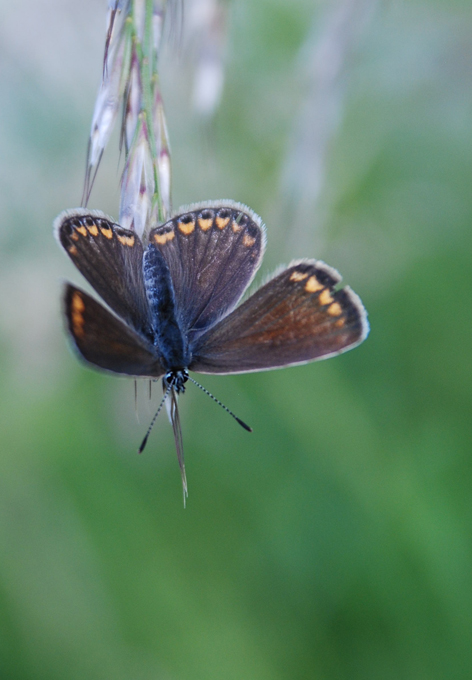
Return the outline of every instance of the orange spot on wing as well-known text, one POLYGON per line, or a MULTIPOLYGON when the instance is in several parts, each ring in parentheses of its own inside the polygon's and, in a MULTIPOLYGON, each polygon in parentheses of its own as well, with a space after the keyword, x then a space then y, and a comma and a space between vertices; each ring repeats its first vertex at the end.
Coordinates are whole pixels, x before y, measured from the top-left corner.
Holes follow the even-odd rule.
POLYGON ((319 297, 319 301, 321 305, 328 305, 332 303, 333 302, 333 298, 330 293, 328 289, 324 289, 320 294, 319 297))
POLYGON ((342 310, 341 305, 337 302, 333 302, 328 308, 328 313, 333 316, 340 316, 342 312, 342 310))
POLYGON ((79 292, 74 292, 72 300, 72 308, 74 311, 83 312, 85 308, 85 305, 81 296, 79 292))
POLYGON ((173 230, 158 234, 159 233, 154 234, 154 238, 155 242, 159 245, 164 245, 169 241, 173 240, 175 236, 175 232, 173 230))
POLYGON ((68 249, 69 254, 73 255, 77 255, 78 253, 78 251, 75 245, 71 245, 68 249))
POLYGON ((135 237, 133 236, 121 235, 117 234, 118 239, 121 244, 129 247, 133 247, 135 242, 135 237))
POLYGON ((103 236, 104 236, 108 239, 112 239, 113 235, 113 232, 111 228, 100 227, 100 230, 103 236))
POLYGON ((203 219, 205 218, 199 218, 198 220, 198 224, 201 230, 205 232, 209 230, 212 226, 213 222, 212 218, 203 219))
POLYGON ((242 241, 243 241, 243 244, 247 247, 252 247, 255 243, 256 239, 252 237, 247 234, 245 234, 242 241))
POLYGON ((91 225, 92 226, 87 225, 88 232, 93 236, 97 236, 99 232, 98 233, 98 228, 95 224, 91 225))
POLYGON ((84 333, 84 321, 83 312, 85 308, 85 305, 79 292, 74 292, 71 303, 71 317, 74 334, 79 337, 83 337, 84 333))
POLYGON ((189 235, 194 231, 195 227, 195 223, 194 221, 188 222, 187 223, 179 221, 178 223, 178 227, 179 231, 185 235, 189 235))
POLYGON ((312 275, 307 281, 305 285, 305 288, 306 292, 313 293, 319 291, 323 289, 323 285, 319 282, 316 276, 312 275))
POLYGON ((87 236, 87 230, 85 226, 82 225, 78 227, 75 227, 76 231, 80 233, 83 237, 87 236))
POLYGON ((229 217, 224 218, 222 217, 218 217, 217 215, 216 220, 216 224, 219 229, 222 230, 226 227, 229 222, 229 217))
POLYGON ((80 237, 79 236, 75 231, 71 233, 70 238, 75 241, 78 241, 80 237))
POLYGON ((242 228, 242 226, 235 221, 233 220, 231 227, 234 233, 238 233, 242 228))
POLYGON ((296 282, 302 281, 308 277, 308 274, 306 273, 295 270, 290 276, 290 280, 296 282))

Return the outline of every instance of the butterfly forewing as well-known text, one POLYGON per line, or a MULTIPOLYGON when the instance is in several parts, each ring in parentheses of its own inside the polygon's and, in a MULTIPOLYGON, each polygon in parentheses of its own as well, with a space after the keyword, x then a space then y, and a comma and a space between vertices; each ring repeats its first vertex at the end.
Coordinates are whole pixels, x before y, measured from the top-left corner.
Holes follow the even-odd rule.
POLYGON ((193 357, 189 369, 204 373, 237 373, 277 368, 332 356, 353 347, 364 339, 368 331, 365 311, 358 297, 348 288, 336 292, 333 288, 341 280, 337 272, 320 262, 306 261, 291 266, 264 285, 238 308, 199 338, 192 349, 193 357))
POLYGON ((143 247, 141 241, 134 232, 124 229, 99 212, 89 212, 78 209, 62 213, 56 220, 56 232, 59 240, 72 261, 82 274, 106 303, 123 319, 139 332, 149 337, 150 331, 149 312, 143 280, 142 264, 143 256, 143 247))
POLYGON ((64 310, 69 331, 80 354, 86 361, 102 369, 128 375, 139 376, 147 376, 157 378, 163 375, 165 371, 152 347, 139 335, 112 314, 99 303, 83 291, 70 284, 66 284, 64 295, 64 310))
POLYGON ((164 225, 151 231, 149 238, 159 249, 166 260, 174 286, 176 302, 182 329, 189 334, 190 340, 215 323, 233 309, 251 281, 260 264, 265 244, 264 229, 259 218, 246 207, 232 202, 221 202, 190 206, 188 210, 175 217, 164 225))

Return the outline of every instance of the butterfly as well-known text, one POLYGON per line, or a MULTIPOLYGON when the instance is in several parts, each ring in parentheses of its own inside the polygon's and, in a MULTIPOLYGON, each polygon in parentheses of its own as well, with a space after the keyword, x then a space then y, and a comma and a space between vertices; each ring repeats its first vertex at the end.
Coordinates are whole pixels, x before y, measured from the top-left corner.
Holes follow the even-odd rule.
MULTIPOLYGON (((71 283, 65 285, 63 301, 67 329, 80 356, 98 369, 136 377, 162 378, 164 394, 159 411, 167 396, 185 495, 187 490, 181 429, 177 403, 177 395, 184 392, 190 371, 207 374, 233 374, 280 368, 335 356, 360 344, 367 336, 369 329, 365 310, 359 297, 348 287, 335 289, 341 278, 337 271, 320 261, 306 259, 292 262, 237 306, 260 266, 266 243, 265 229, 260 218, 246 206, 229 200, 189 205, 164 224, 154 228, 142 239, 133 231, 125 229, 101 212, 79 209, 63 211, 55 221, 56 237, 73 263, 106 304, 108 308, 71 283)), ((245 429, 251 429, 227 409, 245 429)), ((150 428, 139 450, 144 448, 150 428)))

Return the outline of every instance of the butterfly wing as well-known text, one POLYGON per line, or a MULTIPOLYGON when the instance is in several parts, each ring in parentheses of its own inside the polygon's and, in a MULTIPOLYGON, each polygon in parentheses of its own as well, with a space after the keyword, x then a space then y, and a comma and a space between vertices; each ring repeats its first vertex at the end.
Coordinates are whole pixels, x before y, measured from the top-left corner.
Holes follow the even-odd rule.
POLYGON ((135 376, 144 376, 157 378, 163 375, 165 371, 153 347, 143 338, 112 314, 99 303, 83 291, 70 284, 66 284, 64 294, 64 310, 68 328, 77 349, 81 356, 88 362, 99 368, 117 373, 135 376))
POLYGON ((260 264, 265 246, 265 234, 260 218, 245 206, 227 201, 190 205, 186 212, 179 214, 162 226, 155 228, 150 232, 149 239, 161 252, 169 268, 175 292, 176 305, 182 329, 189 334, 190 339, 207 329, 232 310, 253 278, 260 264))
POLYGON ((58 216, 55 223, 56 233, 59 241, 77 268, 111 309, 135 329, 147 337, 151 337, 148 305, 143 280, 142 264, 143 258, 143 249, 141 241, 135 233, 120 227, 100 212, 78 209, 65 212, 58 216))
POLYGON ((200 373, 238 373, 278 368, 333 356, 354 347, 365 339, 368 333, 368 325, 364 308, 359 298, 348 287, 334 292, 334 286, 341 280, 339 274, 323 263, 314 261, 305 261, 294 264, 265 284, 239 307, 198 339, 192 349, 193 358, 189 368, 200 373))

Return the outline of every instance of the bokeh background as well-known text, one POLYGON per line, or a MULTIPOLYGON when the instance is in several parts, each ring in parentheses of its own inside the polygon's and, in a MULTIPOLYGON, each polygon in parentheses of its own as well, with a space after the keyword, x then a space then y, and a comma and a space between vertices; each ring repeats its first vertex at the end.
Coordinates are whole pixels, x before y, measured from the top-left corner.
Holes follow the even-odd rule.
MULTIPOLYGON (((364 345, 336 359, 281 371, 233 377, 203 377, 201 382, 255 429, 250 436, 191 384, 181 402, 189 488, 188 508, 183 510, 180 478, 169 422, 162 416, 142 457, 135 454, 161 391, 149 402, 146 385, 141 384, 136 422, 133 381, 97 374, 81 365, 68 348, 58 308, 62 278, 83 282, 53 241, 51 225, 57 213, 80 202, 88 132, 102 64, 106 3, 93 0, 2 0, 0 32, 0 391, 0 676, 6 680, 242 680, 389 680, 469 679, 472 675, 471 227, 472 215, 472 5, 464 0, 323 0, 237 0, 224 4, 215 29, 211 2, 195 4, 175 13, 161 67, 174 167, 174 205, 223 197, 245 202, 263 216, 268 228, 268 248, 259 279, 294 257, 315 256, 338 268, 366 305, 373 331, 364 345), (213 38, 217 47, 215 88, 203 97, 196 67, 213 38), (210 98, 224 72, 224 88, 216 111, 210 98)), ((118 215, 118 137, 114 135, 89 205, 118 215)))

